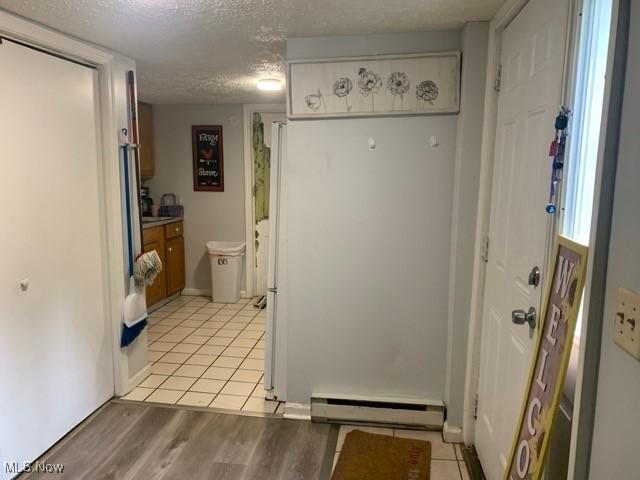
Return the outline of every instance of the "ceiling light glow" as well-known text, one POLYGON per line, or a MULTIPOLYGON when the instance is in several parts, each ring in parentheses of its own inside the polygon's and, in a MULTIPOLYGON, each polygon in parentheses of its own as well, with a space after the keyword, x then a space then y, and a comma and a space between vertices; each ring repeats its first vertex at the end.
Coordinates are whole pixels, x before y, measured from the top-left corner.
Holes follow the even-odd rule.
POLYGON ((283 89, 282 82, 276 79, 259 79, 257 85, 257 89, 264 91, 279 91, 283 89))

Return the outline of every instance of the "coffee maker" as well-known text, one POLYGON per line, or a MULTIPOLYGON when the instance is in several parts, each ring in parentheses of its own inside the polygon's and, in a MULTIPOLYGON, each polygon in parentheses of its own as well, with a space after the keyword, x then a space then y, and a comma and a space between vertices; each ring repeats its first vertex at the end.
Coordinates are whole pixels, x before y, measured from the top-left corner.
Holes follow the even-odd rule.
POLYGON ((145 217, 152 216, 152 209, 153 201, 150 196, 149 187, 141 187, 141 200, 142 216, 145 217))

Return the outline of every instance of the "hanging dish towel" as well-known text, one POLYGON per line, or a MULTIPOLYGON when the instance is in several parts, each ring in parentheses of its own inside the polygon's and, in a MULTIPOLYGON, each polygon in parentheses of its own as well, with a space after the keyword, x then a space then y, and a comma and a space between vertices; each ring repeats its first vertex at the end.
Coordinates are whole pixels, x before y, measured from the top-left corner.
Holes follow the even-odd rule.
POLYGON ((136 260, 134 267, 134 272, 133 274, 136 286, 146 286, 151 285, 157 276, 162 270, 163 266, 160 257, 154 249, 153 251, 142 254, 136 260))
POLYGON ((142 254, 136 259, 130 284, 130 292, 136 294, 130 295, 125 299, 124 310, 124 322, 121 340, 121 347, 127 346, 135 340, 148 323, 148 316, 146 306, 146 298, 144 294, 144 290, 146 286, 152 284, 154 280, 162 270, 162 263, 156 251, 154 251, 142 254))

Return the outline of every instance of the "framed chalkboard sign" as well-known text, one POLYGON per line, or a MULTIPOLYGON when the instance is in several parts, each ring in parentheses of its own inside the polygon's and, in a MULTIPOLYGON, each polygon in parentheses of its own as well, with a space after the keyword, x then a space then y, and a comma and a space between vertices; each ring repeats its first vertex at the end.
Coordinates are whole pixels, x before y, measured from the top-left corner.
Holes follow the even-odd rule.
POLYGON ((224 191, 223 152, 223 137, 222 126, 192 126, 193 169, 194 187, 194 191, 216 191, 220 192, 224 191))

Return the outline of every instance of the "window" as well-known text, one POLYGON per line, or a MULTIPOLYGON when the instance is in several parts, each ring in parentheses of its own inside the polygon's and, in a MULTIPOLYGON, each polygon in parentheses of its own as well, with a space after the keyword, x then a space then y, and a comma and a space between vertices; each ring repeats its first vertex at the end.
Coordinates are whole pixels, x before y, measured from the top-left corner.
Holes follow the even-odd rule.
MULTIPOLYGON (((609 43, 612 8, 612 0, 585 0, 583 4, 582 25, 582 33, 578 50, 576 84, 573 104, 574 113, 570 123, 570 148, 567 161, 565 206, 561 229, 562 234, 582 244, 589 245, 594 195, 595 179, 600 138, 600 131, 604 98, 605 76, 609 43)), ((582 311, 580 311, 576 328, 576 336, 580 336, 582 311)))
POLYGON ((605 77, 610 30, 612 0, 586 0, 584 4, 582 33, 578 53, 576 89, 574 100, 574 114, 571 124, 571 148, 569 153, 564 218, 562 225, 563 234, 583 244, 588 244, 590 232, 596 169, 604 95, 605 77))

